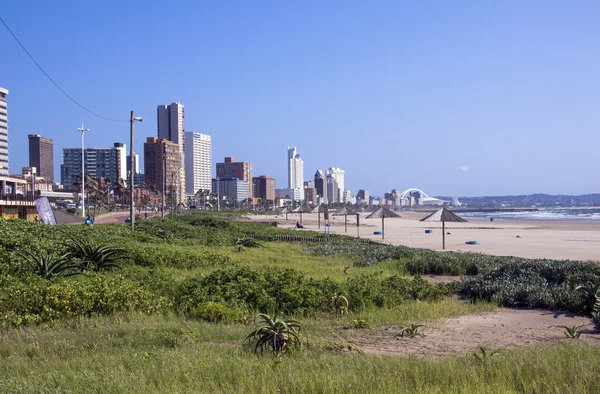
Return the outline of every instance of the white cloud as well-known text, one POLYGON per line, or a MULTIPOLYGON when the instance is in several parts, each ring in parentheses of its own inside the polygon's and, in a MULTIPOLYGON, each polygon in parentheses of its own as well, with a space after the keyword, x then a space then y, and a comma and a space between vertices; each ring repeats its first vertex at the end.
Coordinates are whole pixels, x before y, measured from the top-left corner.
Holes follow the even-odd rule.
POLYGON ((465 165, 462 165, 458 167, 458 170, 462 172, 466 172, 470 171, 471 168, 469 166, 465 165))

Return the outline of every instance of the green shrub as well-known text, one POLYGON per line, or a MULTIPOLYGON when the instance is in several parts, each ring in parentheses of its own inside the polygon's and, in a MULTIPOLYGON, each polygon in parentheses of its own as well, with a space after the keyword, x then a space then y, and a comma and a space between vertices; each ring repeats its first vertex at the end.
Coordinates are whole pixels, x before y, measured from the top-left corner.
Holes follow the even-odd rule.
POLYGON ((304 250, 316 256, 343 256, 352 259, 355 266, 365 267, 392 260, 402 260, 411 258, 416 254, 415 250, 404 246, 384 245, 372 244, 357 240, 349 241, 345 239, 334 242, 330 242, 307 246, 304 250))
POLYGON ((577 287, 587 280, 594 282, 600 280, 600 266, 592 263, 565 261, 513 259, 500 263, 492 270, 464 279, 462 283, 462 292, 472 299, 494 301, 503 306, 526 306, 570 311, 582 313, 590 310, 593 306, 593 299, 580 291, 576 291, 577 287))
POLYGON ((195 318, 214 323, 234 323, 239 321, 245 316, 242 310, 236 308, 234 309, 222 304, 209 301, 201 304, 192 310, 189 314, 190 317, 195 318))
POLYGON ((13 283, 0 291, 0 325, 17 325, 38 323, 55 319, 99 314, 104 315, 122 311, 135 311, 145 313, 152 313, 170 308, 171 303, 163 297, 157 297, 121 276, 106 278, 102 276, 95 276, 78 280, 68 279, 52 282, 31 280, 24 282, 13 283))
POLYGON ((285 313, 302 314, 310 314, 316 312, 329 312, 331 308, 331 298, 337 295, 344 296, 349 302, 348 309, 357 310, 371 306, 395 306, 409 299, 430 300, 439 300, 444 294, 441 287, 431 284, 418 277, 411 280, 395 276, 383 279, 379 278, 375 275, 365 275, 348 279, 344 282, 336 282, 330 279, 307 279, 303 273, 293 269, 274 270, 267 272, 258 271, 245 267, 227 269, 219 269, 207 275, 185 279, 180 285, 176 293, 177 304, 184 312, 192 310, 207 301, 222 302, 238 308, 262 311, 278 310, 285 313))

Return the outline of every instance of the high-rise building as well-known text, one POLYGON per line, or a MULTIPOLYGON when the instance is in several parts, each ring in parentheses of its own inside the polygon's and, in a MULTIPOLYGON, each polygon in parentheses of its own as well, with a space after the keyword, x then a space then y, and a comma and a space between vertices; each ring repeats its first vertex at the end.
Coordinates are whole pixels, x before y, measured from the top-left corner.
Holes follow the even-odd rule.
MULTIPOLYGON (((140 173, 139 164, 139 156, 138 154, 134 152, 134 175, 140 173)), ((131 156, 127 154, 126 165, 126 170, 128 178, 126 179, 129 179, 130 168, 131 164, 131 156)))
POLYGON ((148 137, 144 145, 144 171, 145 181, 148 186, 153 185, 156 191, 160 194, 165 190, 165 202, 170 205, 174 206, 185 201, 181 199, 180 192, 180 175, 181 151, 179 145, 166 139, 159 139, 155 137, 148 137))
POLYGON ((212 184, 212 158, 211 135, 194 132, 186 132, 185 138, 186 144, 185 153, 186 169, 185 173, 186 177, 186 195, 195 195, 200 190, 211 190, 212 184))
MULTIPOLYGON (((217 178, 221 179, 230 178, 235 178, 246 181, 251 186, 252 180, 252 163, 246 162, 234 162, 234 157, 225 157, 223 163, 217 163, 216 168, 217 178)), ((250 186, 248 199, 249 198, 253 198, 252 192, 252 188, 250 186)))
POLYGON ((345 171, 339 168, 328 168, 327 175, 332 177, 336 180, 338 189, 335 193, 335 196, 330 196, 330 199, 334 199, 332 198, 335 197, 336 201, 339 202, 343 201, 343 193, 345 189, 345 184, 344 179, 345 171))
MULTIPOLYGON (((85 171, 91 178, 110 178, 111 180, 126 179, 126 148, 124 143, 114 143, 114 147, 110 148, 86 148, 84 151, 85 171)), ((61 182, 65 188, 72 188, 73 184, 82 173, 82 152, 81 148, 63 148, 63 163, 61 166, 61 182)))
POLYGON ((329 203, 335 203, 340 201, 339 196, 339 189, 338 184, 336 178, 332 175, 330 174, 326 176, 326 180, 327 194, 326 192, 327 198, 324 200, 329 203))
POLYGON ((185 183, 185 108, 183 104, 175 102, 168 105, 159 105, 157 108, 157 119, 158 139, 165 139, 177 144, 180 149, 180 173, 179 177, 180 181, 179 201, 184 201, 186 188, 185 183))
POLYGON ((370 195, 369 191, 361 189, 357 192, 356 199, 358 204, 364 203, 369 204, 370 200, 370 195))
POLYGON ((307 203, 315 205, 317 201, 317 191, 315 187, 315 183, 312 179, 311 181, 308 181, 304 182, 304 199, 305 203, 307 203))
POLYGON ((317 171, 314 176, 314 187, 316 188, 317 196, 322 198, 322 200, 326 202, 327 200, 327 189, 326 180, 325 178, 322 170, 317 170, 317 171))
POLYGON ((300 155, 297 154, 296 147, 288 148, 288 188, 293 189, 303 189, 304 176, 303 167, 303 161, 300 155))
POLYGON ((268 177, 263 175, 261 176, 252 178, 252 184, 253 192, 252 194, 254 198, 258 198, 264 200, 275 200, 275 195, 276 183, 274 178, 268 177))
POLYGON ((8 175, 9 173, 8 139, 8 119, 7 100, 8 90, 0 87, 0 175, 8 175))
POLYGON ((249 199, 249 191, 251 188, 248 182, 234 177, 231 178, 215 179, 212 180, 212 192, 220 197, 226 197, 232 201, 240 202, 249 199))
POLYGON ((29 167, 37 167, 37 176, 45 178, 44 180, 51 183, 54 182, 54 172, 53 143, 52 139, 42 137, 36 134, 28 134, 29 144, 29 167))

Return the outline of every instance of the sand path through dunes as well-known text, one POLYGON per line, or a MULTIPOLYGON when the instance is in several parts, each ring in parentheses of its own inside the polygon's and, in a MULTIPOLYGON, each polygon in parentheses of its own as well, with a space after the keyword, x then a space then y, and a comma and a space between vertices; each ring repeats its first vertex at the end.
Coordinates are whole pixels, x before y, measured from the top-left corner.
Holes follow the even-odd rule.
POLYGON ((570 326, 584 325, 583 332, 578 340, 593 344, 600 345, 600 334, 594 331, 591 319, 582 316, 542 310, 529 309, 527 310, 501 309, 497 312, 480 315, 470 315, 449 319, 442 323, 427 324, 418 331, 424 335, 413 338, 403 338, 398 335, 400 331, 400 327, 391 327, 385 330, 383 336, 373 339, 355 341, 365 352, 389 355, 430 357, 471 353, 482 347, 489 349, 506 349, 524 346, 553 345, 575 340, 566 338, 557 326, 563 325, 570 326))

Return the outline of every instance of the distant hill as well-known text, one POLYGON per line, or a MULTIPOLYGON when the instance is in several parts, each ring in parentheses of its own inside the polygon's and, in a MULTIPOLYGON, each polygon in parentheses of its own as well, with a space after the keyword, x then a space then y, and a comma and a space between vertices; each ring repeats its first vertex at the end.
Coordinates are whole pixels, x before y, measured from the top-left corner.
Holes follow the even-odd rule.
MULTIPOLYGON (((459 197, 460 202, 469 206, 480 207, 549 207, 554 207, 558 206, 565 207, 583 207, 600 206, 600 193, 577 195, 561 195, 539 194, 504 196, 459 197)), ((440 199, 450 201, 452 197, 440 196, 436 196, 440 199)))

